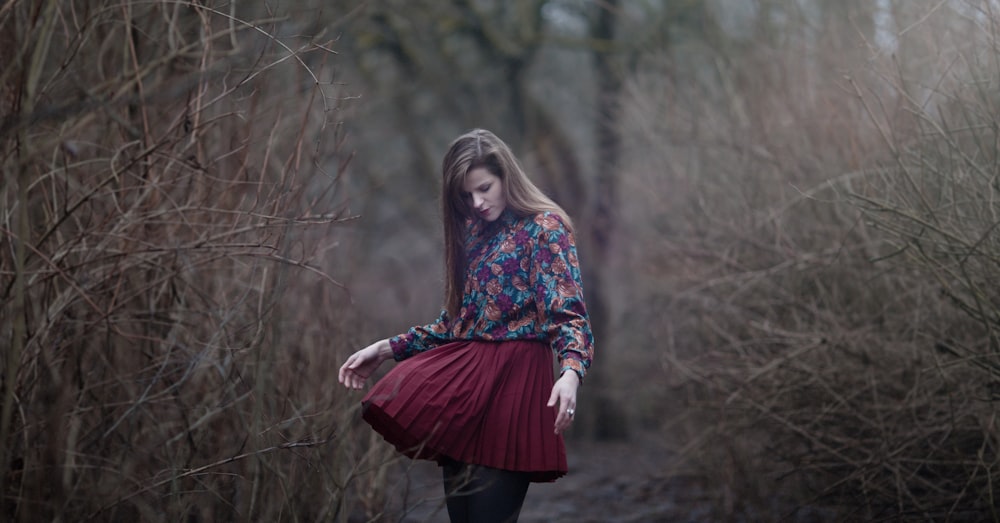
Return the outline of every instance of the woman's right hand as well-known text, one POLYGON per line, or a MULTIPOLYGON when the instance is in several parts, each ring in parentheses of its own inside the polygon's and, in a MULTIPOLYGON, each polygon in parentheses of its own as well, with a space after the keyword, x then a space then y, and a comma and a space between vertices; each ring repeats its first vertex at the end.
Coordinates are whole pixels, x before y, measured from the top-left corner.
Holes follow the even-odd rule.
POLYGON ((392 357, 392 349, 387 339, 383 339, 368 346, 352 354, 341 367, 339 371, 339 382, 348 388, 361 389, 369 376, 386 360, 392 357))

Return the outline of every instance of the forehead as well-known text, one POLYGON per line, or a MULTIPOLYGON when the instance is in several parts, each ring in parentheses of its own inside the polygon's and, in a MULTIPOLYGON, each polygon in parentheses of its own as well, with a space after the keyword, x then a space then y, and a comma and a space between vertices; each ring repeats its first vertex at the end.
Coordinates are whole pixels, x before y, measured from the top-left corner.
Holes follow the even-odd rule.
POLYGON ((471 170, 467 173, 463 182, 463 190, 466 192, 471 192, 483 185, 492 182, 496 182, 500 180, 499 177, 493 174, 483 167, 478 167, 471 170))

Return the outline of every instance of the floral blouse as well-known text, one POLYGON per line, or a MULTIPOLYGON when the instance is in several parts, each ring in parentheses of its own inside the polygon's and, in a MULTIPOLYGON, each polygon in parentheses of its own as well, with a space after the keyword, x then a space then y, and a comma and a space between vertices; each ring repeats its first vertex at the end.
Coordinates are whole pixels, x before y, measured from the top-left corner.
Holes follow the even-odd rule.
POLYGON ((389 340, 395 359, 401 360, 448 342, 459 340, 537 340, 548 343, 559 359, 561 373, 570 370, 576 371, 582 380, 591 363, 594 342, 583 296, 581 277, 574 238, 558 215, 547 212, 518 219, 508 208, 494 223, 478 219, 469 221, 465 244, 468 263, 462 305, 458 318, 451 322, 445 310, 434 323, 413 328, 389 340))

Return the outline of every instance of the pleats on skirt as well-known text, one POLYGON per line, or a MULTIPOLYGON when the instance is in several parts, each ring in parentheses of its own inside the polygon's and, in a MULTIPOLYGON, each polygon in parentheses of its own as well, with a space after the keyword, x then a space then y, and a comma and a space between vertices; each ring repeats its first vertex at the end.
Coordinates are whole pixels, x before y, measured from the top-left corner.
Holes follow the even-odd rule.
POLYGON ((556 408, 546 406, 554 382, 552 353, 548 346, 542 342, 517 340, 500 342, 468 341, 453 342, 416 355, 401 362, 375 384, 362 401, 364 419, 400 452, 414 459, 428 459, 442 462, 448 459, 500 469, 528 472, 532 482, 554 481, 568 472, 563 436, 554 434, 556 408))

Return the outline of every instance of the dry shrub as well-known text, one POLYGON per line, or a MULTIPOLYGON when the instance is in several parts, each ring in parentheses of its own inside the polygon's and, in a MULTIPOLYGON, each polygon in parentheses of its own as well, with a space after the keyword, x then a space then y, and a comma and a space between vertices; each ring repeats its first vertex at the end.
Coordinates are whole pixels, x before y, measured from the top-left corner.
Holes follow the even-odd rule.
MULTIPOLYGON (((997 472, 996 370, 996 244, 997 86, 1000 75, 996 65, 995 12, 974 14, 917 1, 906 4, 915 18, 899 47, 920 44, 920 61, 874 54, 868 63, 851 62, 853 54, 825 44, 830 25, 772 47, 756 41, 734 55, 696 48, 682 53, 703 53, 694 70, 669 57, 652 63, 631 82, 625 129, 629 163, 626 168, 637 204, 626 208, 626 223, 652 223, 653 233, 636 241, 637 280, 655 306, 629 314, 623 332, 652 331, 666 386, 644 393, 648 419, 667 418, 664 431, 677 456, 669 473, 683 472, 707 485, 717 517, 808 520, 977 520, 1000 518, 994 493, 997 472), (656 411, 663 402, 674 408, 656 411)), ((647 363, 643 378, 657 379, 647 363)))
POLYGON ((330 41, 277 35, 294 29, 288 21, 223 2, 150 1, 32 2, 14 1, 0 5, 2 125, 0 131, 4 183, 0 195, 0 332, 3 342, 1 520, 81 520, 175 521, 340 519, 383 510, 384 487, 370 483, 386 465, 387 449, 347 437, 357 398, 336 394, 336 367, 343 354, 332 348, 354 346, 348 293, 330 276, 325 255, 334 244, 337 225, 349 220, 340 181, 349 156, 343 153, 330 41))

